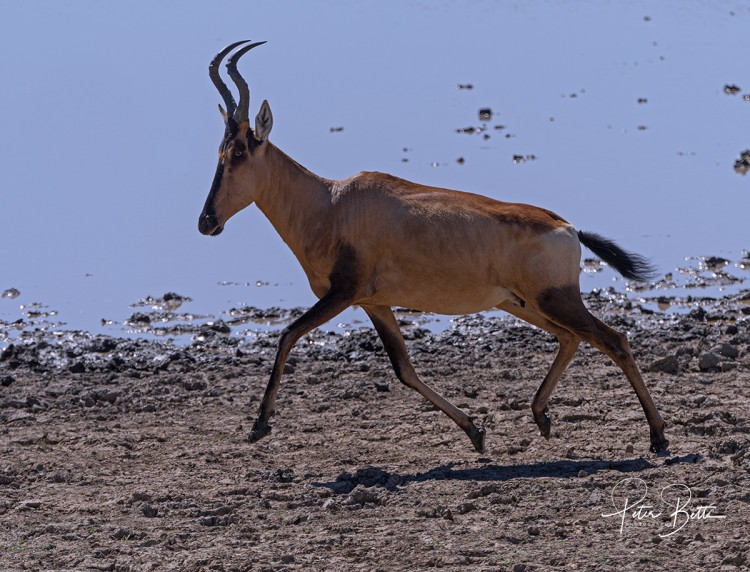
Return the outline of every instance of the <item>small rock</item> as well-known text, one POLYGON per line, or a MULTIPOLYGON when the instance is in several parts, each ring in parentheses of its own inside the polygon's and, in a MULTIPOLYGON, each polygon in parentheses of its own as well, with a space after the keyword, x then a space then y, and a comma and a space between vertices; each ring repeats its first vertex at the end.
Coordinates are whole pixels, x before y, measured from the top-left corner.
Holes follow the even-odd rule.
POLYGON ((526 572, 527 568, 527 566, 528 565, 519 563, 519 564, 514 565, 513 569, 513 572, 526 572))
POLYGON ((377 505, 384 504, 382 497, 376 493, 376 492, 361 485, 357 485, 342 503, 345 505, 364 505, 368 503, 377 505))
POLYGON ((706 399, 706 396, 702 394, 697 394, 699 395, 694 396, 692 401, 694 405, 698 406, 704 403, 706 399))
POLYGON ((648 369, 653 372, 661 372, 670 374, 674 374, 678 373, 679 367, 679 363, 677 357, 674 355, 670 355, 652 362, 648 369))
POLYGON ((126 322, 132 325, 149 325, 151 322, 151 317, 145 313, 135 312, 131 316, 126 322))
POLYGON ((83 361, 78 361, 69 366, 68 370, 72 373, 82 373, 86 371, 86 369, 85 365, 83 361))
POLYGON ((41 507, 42 503, 42 501, 38 499, 28 499, 30 500, 22 501, 20 507, 23 509, 36 509, 41 507))
POLYGON ((146 502, 151 501, 152 498, 150 494, 142 491, 137 491, 132 494, 128 502, 131 504, 138 502, 146 502))
POLYGON ((738 173, 744 175, 750 170, 750 149, 744 151, 740 154, 740 158, 735 162, 734 166, 734 170, 738 173))
POLYGON ((457 507, 456 512, 459 514, 466 514, 473 511, 477 510, 476 504, 469 502, 465 502, 457 507))
POLYGON ((499 491, 499 486, 495 484, 487 484, 489 485, 484 485, 477 491, 472 491, 467 494, 467 499, 473 499, 490 495, 499 491))
POLYGON ((532 536, 539 536, 540 532, 539 528, 537 527, 529 527, 528 532, 529 535, 532 536))
POLYGON ((323 503, 322 508, 330 512, 337 512, 341 510, 341 508, 334 498, 329 498, 323 503))
POLYGON ((476 398, 478 395, 479 391, 476 387, 470 386, 466 386, 463 390, 464 395, 469 398, 476 398))
POLYGON ((105 389, 96 393, 96 399, 99 401, 103 401, 112 404, 116 402, 119 397, 119 392, 107 389, 105 389))
POLYGON ((7 387, 14 383, 16 381, 14 377, 10 375, 5 375, 0 378, 0 383, 3 387, 7 387))
POLYGON ((20 296, 21 292, 15 288, 9 288, 0 294, 0 298, 8 298, 12 299, 17 297, 20 296))
POLYGON ((699 359, 698 366, 700 370, 705 372, 710 371, 717 371, 719 367, 720 361, 719 357, 712 352, 707 352, 700 355, 699 359))
POLYGON ((143 503, 139 508, 139 510, 145 517, 149 518, 153 518, 157 516, 158 510, 147 503, 143 503))
POLYGON ((735 359, 739 356, 739 352, 737 348, 732 345, 727 343, 723 343, 718 349, 718 353, 725 357, 732 358, 730 359, 735 359))
POLYGON ((207 385, 204 381, 198 380, 194 380, 186 379, 181 382, 183 386, 187 391, 206 390, 207 385))
POLYGON ((582 469, 578 472, 577 476, 580 478, 583 478, 587 476, 588 476, 588 472, 586 470, 582 469))
POLYGON ((626 454, 633 454, 634 450, 634 448, 632 444, 628 444, 625 449, 626 454))
POLYGON ((724 93, 728 95, 735 95, 741 91, 740 87, 734 84, 725 84, 723 88, 724 93))
POLYGON ((132 538, 133 534, 132 530, 125 528, 120 528, 115 531, 111 536, 116 540, 122 540, 132 538))

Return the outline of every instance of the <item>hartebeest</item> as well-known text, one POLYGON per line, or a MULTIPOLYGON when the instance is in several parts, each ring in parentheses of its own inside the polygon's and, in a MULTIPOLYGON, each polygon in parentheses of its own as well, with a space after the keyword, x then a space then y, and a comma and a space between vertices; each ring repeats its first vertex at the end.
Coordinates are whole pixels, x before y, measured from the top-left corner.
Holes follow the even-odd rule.
POLYGON ((198 224, 204 235, 218 236, 231 216, 255 202, 293 252, 303 268, 318 302, 281 333, 277 354, 259 412, 248 438, 252 443, 271 433, 270 421, 288 353, 301 337, 353 305, 362 307, 374 324, 400 381, 421 394, 458 424, 467 434, 477 452, 484 449, 485 432, 472 419, 419 379, 409 358, 407 349, 391 307, 399 306, 443 314, 464 314, 499 308, 555 335, 560 348, 530 407, 543 437, 549 438, 551 424, 546 403, 582 339, 605 353, 621 368, 634 389, 648 420, 652 452, 666 451, 665 425, 642 379, 626 339, 588 312, 579 293, 581 242, 628 279, 643 280, 654 271, 646 260, 595 234, 575 230, 570 223, 550 211, 530 205, 500 202, 481 195, 420 185, 383 173, 363 172, 343 181, 323 179, 304 168, 268 141, 273 121, 268 101, 263 101, 252 129, 249 123, 249 87, 236 68, 240 56, 262 43, 233 42, 215 56, 209 67, 209 76, 224 100, 225 133, 220 145, 217 170, 198 224), (219 75, 220 61, 237 48, 225 65, 240 94, 238 105, 219 75))

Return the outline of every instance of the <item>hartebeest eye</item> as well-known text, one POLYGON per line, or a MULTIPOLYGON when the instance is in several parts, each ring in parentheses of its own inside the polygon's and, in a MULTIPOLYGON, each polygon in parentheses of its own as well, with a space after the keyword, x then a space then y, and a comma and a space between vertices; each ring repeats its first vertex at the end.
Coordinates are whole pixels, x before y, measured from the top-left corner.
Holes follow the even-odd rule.
POLYGON ((246 150, 246 146, 243 142, 239 140, 235 140, 233 144, 232 154, 235 158, 239 158, 243 156, 246 150))

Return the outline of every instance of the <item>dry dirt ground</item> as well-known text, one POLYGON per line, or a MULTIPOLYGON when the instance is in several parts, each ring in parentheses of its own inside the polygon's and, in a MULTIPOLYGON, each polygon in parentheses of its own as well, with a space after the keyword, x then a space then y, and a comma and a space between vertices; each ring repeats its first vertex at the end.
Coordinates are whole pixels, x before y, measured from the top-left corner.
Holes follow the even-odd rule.
POLYGON ((557 347, 550 335, 509 319, 471 318, 441 335, 407 327, 411 355, 423 379, 485 424, 488 451, 479 456, 459 428, 415 393, 397 383, 378 339, 366 327, 347 336, 316 332, 299 342, 283 380, 271 436, 254 445, 245 441, 269 373, 277 333, 262 336, 250 343, 208 331, 189 346, 72 334, 54 342, 32 335, 3 349, 0 366, 0 570, 211 571, 390 570, 747 570, 750 566, 750 330, 747 305, 734 301, 709 313, 698 311, 670 319, 638 311, 610 313, 606 321, 629 334, 633 350, 667 425, 671 456, 658 457, 648 451, 648 429, 637 399, 622 373, 603 355, 583 345, 551 399, 552 437, 543 440, 531 418, 530 401, 557 347))

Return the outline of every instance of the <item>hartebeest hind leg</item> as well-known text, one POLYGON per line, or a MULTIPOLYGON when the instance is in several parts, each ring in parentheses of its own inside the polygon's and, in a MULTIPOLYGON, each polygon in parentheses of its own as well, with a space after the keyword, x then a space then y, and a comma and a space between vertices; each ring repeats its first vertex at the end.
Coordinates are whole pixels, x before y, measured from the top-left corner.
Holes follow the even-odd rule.
POLYGON ((466 432, 476 450, 480 453, 484 452, 484 446, 485 432, 483 428, 477 428, 469 416, 448 401, 419 379, 409 358, 408 353, 403 337, 391 308, 387 306, 362 306, 365 311, 371 319, 389 357, 398 378, 403 384, 415 390, 448 416, 466 432))
POLYGON ((588 343, 605 353, 622 369, 634 390, 646 415, 650 430, 651 451, 658 453, 667 451, 668 441, 664 435, 665 424, 660 415, 641 376, 632 354, 626 337, 603 323, 589 312, 583 303, 578 286, 571 286, 561 288, 552 288, 541 293, 537 300, 539 310, 547 319, 572 332, 588 343))
POLYGON ((533 325, 552 333, 557 339, 559 343, 559 348, 555 358, 548 372, 533 398, 531 406, 534 419, 540 430, 541 435, 548 439, 551 431, 551 420, 548 414, 548 401, 559 380, 572 359, 580 343, 578 336, 563 328, 559 327, 528 307, 522 307, 509 301, 497 307, 533 325))
POLYGON ((283 331, 280 338, 276 357, 270 378, 262 400, 257 418, 248 437, 251 443, 255 442, 268 435, 271 431, 271 427, 268 422, 274 411, 276 396, 280 386, 280 381, 288 355, 295 344, 302 336, 336 316, 351 305, 353 294, 349 289, 332 287, 327 294, 306 312, 283 331))

